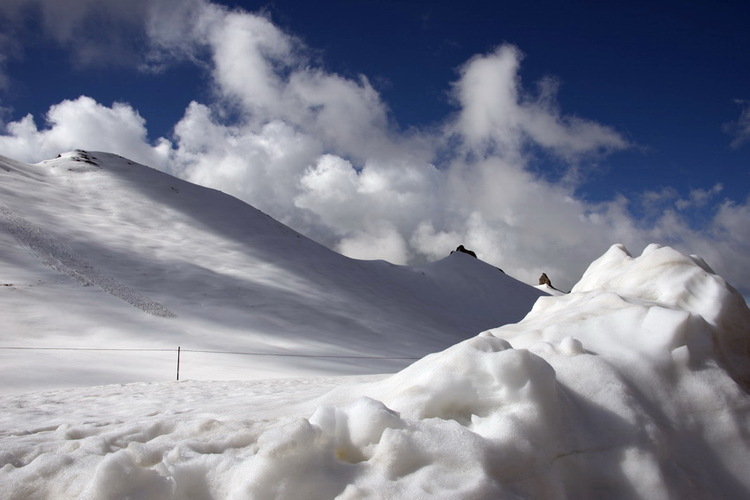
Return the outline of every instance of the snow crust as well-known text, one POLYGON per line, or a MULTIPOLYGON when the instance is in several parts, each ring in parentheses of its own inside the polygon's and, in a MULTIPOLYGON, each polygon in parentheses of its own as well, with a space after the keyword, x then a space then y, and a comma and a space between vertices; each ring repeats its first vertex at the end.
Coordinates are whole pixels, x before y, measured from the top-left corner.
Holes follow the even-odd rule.
POLYGON ((739 295, 698 258, 685 256, 668 247, 650 246, 636 259, 618 244, 591 265, 570 294, 540 298, 522 321, 489 330, 418 361, 394 375, 354 379, 315 379, 245 382, 198 382, 124 385, 3 397, 0 481, 8 498, 278 498, 282 499, 437 498, 713 499, 750 497, 750 399, 746 375, 749 362, 750 311, 739 295))

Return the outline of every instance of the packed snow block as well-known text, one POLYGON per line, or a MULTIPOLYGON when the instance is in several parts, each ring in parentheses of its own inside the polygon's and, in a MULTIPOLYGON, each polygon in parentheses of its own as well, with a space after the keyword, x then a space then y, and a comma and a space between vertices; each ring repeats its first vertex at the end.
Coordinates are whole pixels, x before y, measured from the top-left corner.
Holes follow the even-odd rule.
MULTIPOLYGON (((706 323, 703 335, 695 333, 699 321, 695 319, 690 322, 694 329, 686 338, 691 339, 694 349, 700 350, 696 343, 705 346, 709 339, 715 346, 717 359, 726 366, 728 371, 746 390, 750 391, 750 311, 741 295, 721 277, 715 274, 701 257, 683 255, 672 248, 653 244, 645 248, 640 257, 633 258, 622 245, 614 245, 601 257, 592 263, 572 291, 577 293, 591 291, 616 293, 626 300, 638 301, 646 307, 658 307, 686 313, 702 318, 706 323)), ((665 324, 664 330, 679 333, 665 324)))
MULTIPOLYGON (((381 497, 394 498, 500 498, 518 493, 528 487, 539 495, 557 491, 556 480, 541 480, 538 476, 523 482, 524 488, 515 484, 524 469, 536 470, 555 456, 564 415, 554 369, 543 359, 530 351, 513 349, 508 342, 490 335, 482 335, 465 341, 442 352, 428 356, 387 380, 355 389, 366 396, 347 407, 319 409, 309 421, 345 451, 343 457, 357 457, 357 471, 341 498, 381 497), (350 436, 367 436, 357 441, 350 436)), ((566 342, 570 355, 576 355, 575 343, 566 342)))
POLYGON ((128 450, 120 450, 107 456, 97 467, 92 482, 81 497, 102 500, 117 500, 125 498, 173 498, 174 484, 172 479, 151 468, 138 463, 128 450))
POLYGON ((517 347, 540 349, 540 344, 548 343, 560 352, 562 342, 575 342, 581 349, 594 354, 612 355, 623 363, 647 357, 655 363, 670 361, 671 352, 678 347, 686 346, 692 355, 693 361, 698 362, 712 351, 712 328, 700 315, 624 297, 611 291, 601 292, 584 292, 556 297, 541 298, 523 322, 516 325, 508 325, 501 333, 517 347), (532 325, 534 329, 532 335, 526 330, 532 325), (515 331, 523 331, 524 335, 514 335, 515 331))
POLYGON ((484 418, 497 408, 527 401, 548 401, 554 398, 555 384, 554 370, 542 359, 526 350, 515 350, 504 340, 488 336, 479 336, 465 341, 442 352, 427 356, 381 384, 375 394, 391 408, 410 418, 419 419, 432 418, 451 419, 470 426, 480 418, 484 418))
POLYGON ((493 498, 502 491, 484 472, 483 439, 455 422, 435 419, 426 423, 404 419, 381 403, 368 398, 360 398, 349 405, 337 408, 322 407, 308 419, 295 421, 263 434, 258 442, 258 453, 247 462, 232 498, 322 499, 395 498, 493 498))
POLYGON ((368 398, 361 398, 345 409, 328 406, 321 407, 310 417, 310 422, 318 427, 326 434, 332 437, 335 444, 335 455, 337 459, 356 464, 372 457, 372 450, 380 441, 385 430, 391 428, 396 429, 405 427, 405 423, 396 412, 389 409, 381 402, 368 398))

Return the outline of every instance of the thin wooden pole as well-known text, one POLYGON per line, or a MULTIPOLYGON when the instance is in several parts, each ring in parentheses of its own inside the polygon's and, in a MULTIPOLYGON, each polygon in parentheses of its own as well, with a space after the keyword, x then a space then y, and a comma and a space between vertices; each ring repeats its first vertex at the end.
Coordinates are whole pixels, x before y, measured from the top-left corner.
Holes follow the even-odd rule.
POLYGON ((181 348, 182 347, 178 346, 177 357, 177 381, 179 381, 180 367, 180 354, 181 348))

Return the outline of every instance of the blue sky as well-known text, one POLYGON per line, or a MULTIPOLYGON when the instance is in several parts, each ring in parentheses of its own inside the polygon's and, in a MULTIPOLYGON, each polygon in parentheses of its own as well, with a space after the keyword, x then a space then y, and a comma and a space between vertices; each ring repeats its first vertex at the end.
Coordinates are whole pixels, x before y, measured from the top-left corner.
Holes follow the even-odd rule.
POLYGON ((67 146, 108 149, 190 180, 228 191, 341 252, 360 258, 383 258, 400 263, 430 260, 460 242, 475 246, 491 261, 526 278, 544 269, 571 285, 589 261, 609 245, 622 240, 635 252, 650 241, 670 244, 704 256, 721 271, 743 269, 739 276, 750 281, 750 269, 742 262, 750 246, 748 187, 750 183, 750 32, 745 27, 750 8, 745 2, 634 2, 618 5, 587 2, 416 2, 335 1, 211 2, 204 0, 137 0, 126 2, 11 0, 2 6, 0 102, 4 127, 0 153, 32 162, 67 146), (19 125, 30 112, 34 124, 19 125))

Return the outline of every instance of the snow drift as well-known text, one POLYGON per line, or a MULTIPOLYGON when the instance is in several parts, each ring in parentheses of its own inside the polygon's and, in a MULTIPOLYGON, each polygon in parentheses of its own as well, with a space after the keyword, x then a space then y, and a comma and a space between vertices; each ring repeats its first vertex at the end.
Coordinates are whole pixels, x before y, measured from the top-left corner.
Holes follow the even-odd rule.
MULTIPOLYGON (((287 488, 276 479, 290 454, 308 454, 327 482, 338 480, 341 498, 381 497, 512 498, 746 498, 750 493, 750 483, 745 472, 750 454, 750 401, 746 392, 750 362, 750 312, 741 297, 697 257, 685 257, 674 250, 651 245, 635 260, 619 245, 593 263, 569 296, 540 298, 524 321, 486 332, 418 362, 384 381, 351 390, 375 399, 360 399, 344 407, 322 407, 305 424, 298 422, 261 444, 255 463, 272 477, 256 471, 245 492, 284 497, 287 488), (320 444, 305 452, 293 443, 306 431, 320 444), (278 459, 265 456, 284 448, 278 459)), ((303 487, 292 473, 283 478, 296 487, 303 487)))
POLYGON ((740 296, 697 257, 685 256, 670 248, 651 245, 636 259, 617 245, 592 264, 569 295, 540 298, 522 321, 487 331, 420 360, 388 378, 351 381, 319 380, 242 383, 179 383, 119 386, 3 398, 0 481, 8 498, 277 498, 281 499, 438 498, 623 498, 750 498, 750 477, 745 473, 750 457, 750 400, 748 393, 750 311, 740 296))

